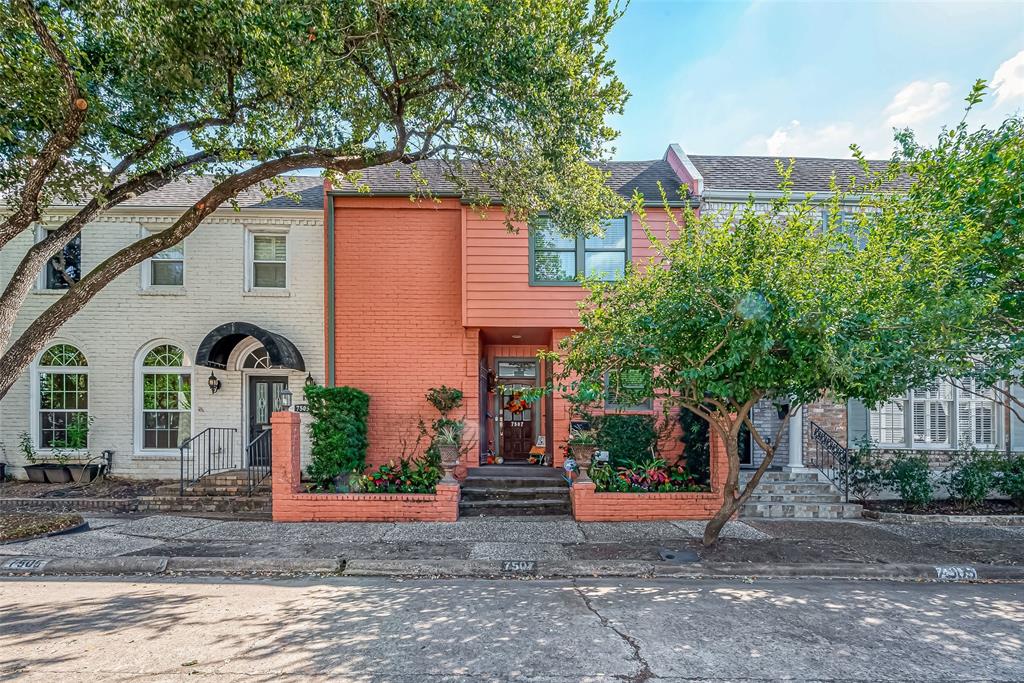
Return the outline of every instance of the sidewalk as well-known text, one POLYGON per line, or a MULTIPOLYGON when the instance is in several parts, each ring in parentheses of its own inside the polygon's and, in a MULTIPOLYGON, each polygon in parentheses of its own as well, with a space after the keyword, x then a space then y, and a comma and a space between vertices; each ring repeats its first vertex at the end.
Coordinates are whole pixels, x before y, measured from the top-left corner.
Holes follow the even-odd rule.
POLYGON ((925 525, 887 525, 864 521, 753 520, 729 523, 715 548, 701 548, 703 522, 578 523, 568 518, 466 518, 454 523, 277 523, 262 521, 240 521, 169 515, 88 517, 89 531, 0 546, 0 566, 5 574, 27 566, 4 567, 12 558, 53 558, 50 573, 116 573, 184 571, 221 573, 294 572, 416 576, 489 576, 506 574, 505 561, 527 561, 508 570, 533 575, 683 575, 832 576, 908 578, 936 578, 935 566, 973 568, 978 577, 1024 580, 1024 527, 925 525), (684 561, 688 551, 700 555, 697 562, 684 561))

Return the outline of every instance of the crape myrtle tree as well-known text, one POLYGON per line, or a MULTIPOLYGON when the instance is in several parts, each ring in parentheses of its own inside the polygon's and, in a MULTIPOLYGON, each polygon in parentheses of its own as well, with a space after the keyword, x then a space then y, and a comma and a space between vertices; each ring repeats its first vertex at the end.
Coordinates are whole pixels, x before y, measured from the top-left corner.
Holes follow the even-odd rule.
POLYGON ((1018 112, 994 128, 970 126, 970 113, 985 97, 986 81, 978 81, 967 99, 966 113, 956 126, 943 132, 933 145, 922 144, 909 129, 897 132, 896 162, 915 182, 902 192, 884 191, 884 184, 892 178, 892 171, 875 177, 864 203, 900 225, 900 229, 915 239, 943 239, 944 235, 968 232, 978 239, 977 249, 960 254, 969 260, 961 266, 976 295, 995 298, 992 309, 979 308, 980 315, 966 322, 950 346, 931 358, 938 367, 931 373, 938 377, 951 367, 952 382, 966 393, 989 392, 1024 420, 1024 395, 1013 390, 1014 381, 1019 382, 1024 356, 1024 118, 1018 112))
POLYGON ((728 213, 666 210, 672 220, 664 238, 653 234, 638 201, 634 209, 654 246, 655 256, 616 282, 587 282, 592 294, 581 305, 581 330, 564 342, 564 380, 591 394, 607 373, 640 368, 650 375, 645 393, 706 420, 711 434, 723 441, 729 458, 722 506, 705 528, 704 544, 713 545, 724 525, 752 493, 771 462, 795 406, 819 399, 827 392, 837 398, 855 397, 875 403, 930 378, 935 364, 921 362, 919 353, 936 354, 949 345, 954 324, 975 316, 988 300, 971 298, 962 270, 977 239, 971 229, 940 238, 909 239, 897 221, 863 213, 852 225, 841 222, 839 206, 853 187, 840 188, 834 178, 827 206, 831 228, 822 228, 821 205, 790 196, 790 167, 779 166, 782 194, 767 209, 752 202, 728 213), (739 434, 744 425, 766 455, 744 489, 739 489, 739 434), (775 402, 783 416, 774 433, 764 433, 751 418, 751 408, 763 398, 775 402))
POLYGON ((590 163, 607 153, 615 132, 604 124, 608 115, 621 112, 626 94, 607 55, 606 36, 621 12, 607 0, 553 0, 525 3, 496 0, 210 0, 200 3, 153 0, 4 0, 0 10, 0 250, 13 250, 12 239, 32 228, 55 203, 80 207, 37 243, 19 253, 0 300, 0 398, 56 331, 119 274, 190 235, 206 217, 249 187, 281 192, 280 174, 318 168, 358 184, 359 170, 382 164, 438 159, 473 204, 485 206, 492 195, 500 196, 510 223, 548 209, 572 232, 596 230, 601 217, 622 213, 621 201, 603 184, 604 175, 590 163), (214 176, 213 188, 166 229, 125 246, 83 276, 14 339, 13 325, 41 268, 64 249, 91 219, 124 201, 194 173, 214 176))

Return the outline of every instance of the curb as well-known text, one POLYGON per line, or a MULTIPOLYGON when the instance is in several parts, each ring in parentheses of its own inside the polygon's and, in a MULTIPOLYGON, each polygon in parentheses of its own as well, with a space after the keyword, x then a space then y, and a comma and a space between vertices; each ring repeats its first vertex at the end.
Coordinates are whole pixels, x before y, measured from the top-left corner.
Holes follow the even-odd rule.
POLYGON ((1024 566, 978 565, 873 564, 844 563, 820 564, 716 563, 671 564, 640 561, 495 561, 473 560, 344 560, 337 558, 271 558, 131 556, 93 559, 79 558, 14 557, 0 558, 0 576, 51 575, 123 575, 127 574, 208 575, 276 575, 309 574, 355 577, 513 579, 553 578, 685 578, 689 579, 738 578, 811 578, 901 580, 949 582, 989 581, 1024 582, 1024 566))

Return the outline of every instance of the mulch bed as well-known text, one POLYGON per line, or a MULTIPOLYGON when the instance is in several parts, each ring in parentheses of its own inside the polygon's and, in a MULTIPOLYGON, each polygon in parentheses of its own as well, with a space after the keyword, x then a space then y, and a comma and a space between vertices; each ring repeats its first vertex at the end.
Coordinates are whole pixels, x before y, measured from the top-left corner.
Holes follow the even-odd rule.
POLYGON ((909 509, 899 500, 882 500, 878 501, 867 501, 864 505, 864 509, 883 512, 917 514, 926 515, 930 514, 943 515, 1007 515, 1022 514, 1022 511, 1009 501, 1003 500, 987 500, 978 505, 963 507, 958 503, 950 500, 941 500, 935 501, 921 508, 909 509))
POLYGON ((7 498, 102 498, 129 499, 145 496, 153 495, 157 487, 171 482, 163 480, 133 480, 109 477, 86 485, 34 483, 23 481, 11 481, 0 484, 0 497, 7 498))
POLYGON ((0 542, 6 542, 39 536, 68 529, 82 524, 84 520, 81 516, 74 514, 18 513, 0 514, 0 542))

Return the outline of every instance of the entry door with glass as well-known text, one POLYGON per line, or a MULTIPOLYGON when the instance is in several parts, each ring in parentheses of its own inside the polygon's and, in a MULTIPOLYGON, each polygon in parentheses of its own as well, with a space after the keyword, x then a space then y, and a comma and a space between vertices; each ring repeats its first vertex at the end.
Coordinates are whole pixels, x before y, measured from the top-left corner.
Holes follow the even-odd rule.
MULTIPOLYGON (((270 417, 272 412, 283 410, 281 394, 288 385, 288 376, 249 376, 249 442, 253 441, 262 433, 270 429, 270 417)), ((268 441, 265 448, 260 448, 256 452, 260 454, 260 458, 269 460, 270 455, 269 436, 268 441)), ((265 465, 269 462, 250 463, 250 465, 265 465)))
POLYGON ((527 391, 535 387, 537 378, 537 362, 533 360, 498 360, 497 365, 497 382, 500 390, 496 394, 498 405, 495 413, 499 422, 500 438, 499 453, 506 462, 526 461, 534 444, 537 411, 537 404, 526 400, 524 396, 527 391))

